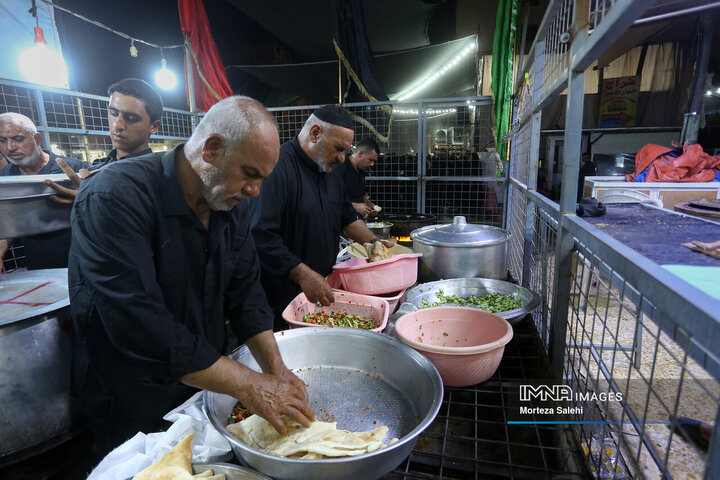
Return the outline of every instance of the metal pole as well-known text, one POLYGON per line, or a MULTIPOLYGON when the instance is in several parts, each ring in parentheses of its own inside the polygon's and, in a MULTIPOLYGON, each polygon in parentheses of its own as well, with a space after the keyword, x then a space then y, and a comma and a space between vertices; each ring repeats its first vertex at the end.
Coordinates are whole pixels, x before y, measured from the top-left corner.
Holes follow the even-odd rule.
POLYGON ((41 134, 43 143, 46 149, 50 150, 50 138, 48 128, 49 127, 47 119, 46 111, 44 105, 44 100, 43 95, 41 90, 37 89, 33 89, 38 115, 38 119, 42 128, 41 134))
POLYGON ((343 103, 342 86, 342 65, 341 60, 342 59, 338 58, 338 103, 341 104, 343 103))
MULTIPOLYGON (((566 100, 563 170, 561 187, 559 236, 556 248, 556 275, 554 279, 552 320, 550 334, 550 356, 554 373, 557 379, 562 379, 563 372, 569 303, 570 299, 574 237, 564 226, 566 217, 575 215, 578 183, 579 165, 581 154, 582 127, 585 75, 583 70, 576 71, 571 69, 568 75, 568 92, 566 100)), ((584 47, 588 37, 589 28, 585 14, 589 9, 588 0, 578 0, 574 5, 573 12, 576 34, 571 47, 570 58, 572 58, 584 47)))
POLYGON ((191 127, 193 131, 196 126, 196 102, 194 84, 193 69, 192 65, 193 61, 188 44, 188 40, 186 37, 184 49, 185 57, 185 64, 188 99, 188 104, 191 115, 191 127))
POLYGON ((425 138, 427 134, 427 118, 424 104, 421 102, 418 103, 418 131, 417 154, 417 166, 418 170, 417 183, 417 213, 426 213, 426 185, 425 180, 426 172, 425 151, 424 153, 425 138))
MULTIPOLYGON (((76 97, 76 104, 78 112, 79 120, 81 129, 87 130, 82 107, 82 101, 80 97, 76 97)), ((83 141, 83 146, 85 154, 85 159, 86 163, 91 164, 90 154, 88 146, 88 142, 87 135, 83 133, 82 137, 83 141)))
POLYGON ((681 144, 687 143, 692 144, 697 142, 700 119, 700 113, 702 108, 704 93, 704 88, 711 45, 713 25, 711 16, 705 15, 698 23, 698 54, 691 93, 688 103, 688 109, 685 115, 685 119, 681 136, 681 144))

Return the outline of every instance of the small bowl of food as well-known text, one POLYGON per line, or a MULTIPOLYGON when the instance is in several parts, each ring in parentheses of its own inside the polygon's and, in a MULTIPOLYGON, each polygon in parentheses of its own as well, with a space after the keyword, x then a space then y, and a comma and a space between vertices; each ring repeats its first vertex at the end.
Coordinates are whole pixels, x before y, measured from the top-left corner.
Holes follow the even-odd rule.
POLYGON ((309 301, 304 293, 299 294, 283 311, 282 316, 291 328, 315 326, 338 327, 345 327, 356 328, 376 332, 380 332, 386 327, 390 309, 387 299, 338 290, 333 290, 335 302, 328 306, 319 306, 309 301))
POLYGON ((463 307, 432 307, 410 312, 400 317, 395 324, 395 334, 399 340, 426 356, 437 369, 445 385, 456 387, 471 386, 486 381, 496 372, 503 355, 505 346, 513 338, 513 329, 509 322, 498 316, 478 309, 463 307))
POLYGON ((391 228, 393 224, 389 222, 382 222, 377 221, 373 222, 369 222, 365 224, 378 238, 385 239, 389 238, 391 228))

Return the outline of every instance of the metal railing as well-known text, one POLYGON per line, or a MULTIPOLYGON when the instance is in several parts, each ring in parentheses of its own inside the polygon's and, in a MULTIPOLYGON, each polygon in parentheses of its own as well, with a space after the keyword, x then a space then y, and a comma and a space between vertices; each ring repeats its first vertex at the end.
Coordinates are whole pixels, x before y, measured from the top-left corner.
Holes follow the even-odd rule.
POLYGON ((720 478, 720 383, 720 302, 691 286, 581 218, 575 216, 584 92, 584 70, 654 2, 647 0, 551 0, 528 59, 520 72, 511 133, 511 160, 506 224, 513 233, 509 249, 511 272, 516 279, 540 294, 544 304, 532 315, 558 379, 576 392, 614 394, 585 405, 574 398, 569 405, 584 408, 569 417, 586 449, 589 466, 603 478, 720 478), (567 88, 562 189, 559 205, 536 193, 539 150, 533 142, 540 136, 540 121, 543 109, 567 88), (715 424, 707 457, 695 445, 684 442, 668 423, 668 417, 682 415, 715 424))

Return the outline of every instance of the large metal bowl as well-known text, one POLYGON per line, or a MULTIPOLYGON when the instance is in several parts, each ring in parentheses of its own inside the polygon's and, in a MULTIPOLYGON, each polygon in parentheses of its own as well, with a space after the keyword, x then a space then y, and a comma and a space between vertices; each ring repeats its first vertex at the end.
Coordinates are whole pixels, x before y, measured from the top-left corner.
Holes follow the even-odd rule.
POLYGON ((373 221, 371 222, 367 222, 366 225, 370 231, 371 231, 379 238, 384 239, 388 239, 390 234, 391 229, 393 226, 393 224, 389 222, 377 221, 373 221))
POLYGON ((9 176, 0 177, 0 238, 11 238, 65 229, 70 226, 70 214, 72 205, 61 204, 54 201, 49 197, 57 193, 42 182, 47 178, 67 187, 71 187, 71 182, 65 174, 51 174, 49 175, 31 175, 9 176))
MULTIPOLYGON (((347 328, 308 328, 275 333, 283 360, 307 385, 311 405, 321 421, 337 421, 338 428, 354 431, 366 431, 385 424, 389 429, 388 438, 397 437, 398 441, 377 451, 355 457, 320 460, 303 460, 278 457, 252 449, 232 436, 225 427, 230 413, 236 401, 233 397, 206 391, 204 395, 204 409, 214 427, 228 439, 236 456, 245 464, 278 480, 377 479, 390 472, 410 454, 420 433, 425 430, 435 418, 441 405, 443 392, 442 381, 436 369, 424 356, 393 338, 380 334, 347 328)), ((255 370, 260 369, 245 345, 230 354, 232 358, 255 370)))
POLYGON ((542 303, 539 295, 530 290, 510 282, 495 279, 477 278, 459 278, 438 281, 421 284, 408 290, 404 302, 399 309, 398 313, 407 313, 414 310, 419 309, 423 300, 433 303, 438 301, 437 292, 441 290, 446 296, 455 295, 462 297, 479 296, 491 293, 499 293, 505 295, 511 295, 522 302, 522 306, 517 309, 494 313, 512 324, 516 324, 527 314, 535 310, 542 303))

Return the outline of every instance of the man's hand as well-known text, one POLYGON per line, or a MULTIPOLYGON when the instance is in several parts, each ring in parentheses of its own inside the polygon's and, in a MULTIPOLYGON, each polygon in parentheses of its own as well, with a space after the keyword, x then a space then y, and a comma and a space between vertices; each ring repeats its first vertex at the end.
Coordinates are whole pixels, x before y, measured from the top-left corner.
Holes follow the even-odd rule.
POLYGON ((45 180, 44 183, 59 193, 51 197, 50 198, 54 201, 63 204, 72 204, 77 194, 77 190, 83 180, 98 171, 91 172, 86 169, 82 169, 77 173, 68 166, 65 161, 59 158, 56 158, 56 162, 67 176, 71 180, 75 187, 74 189, 61 186, 55 182, 50 180, 45 180))
POLYGON ((287 375, 274 375, 254 373, 257 378, 252 378, 247 388, 243 389, 237 397, 245 408, 267 420, 281 435, 287 433, 287 428, 281 417, 283 415, 309 429, 312 421, 316 419, 315 413, 310 408, 304 383, 297 377, 287 370, 287 375))
POLYGON ((324 306, 328 306, 335 301, 334 295, 331 288, 326 279, 306 265, 301 263, 290 271, 289 278, 299 284, 301 288, 308 300, 313 303, 319 303, 324 306))
POLYGON ((358 214, 362 215, 363 216, 367 216, 371 215, 375 213, 371 206, 370 206, 365 203, 358 203, 352 202, 353 207, 354 207, 358 214))
POLYGON ((386 248, 390 249, 396 246, 396 243, 386 240, 381 240, 381 242, 386 248))

